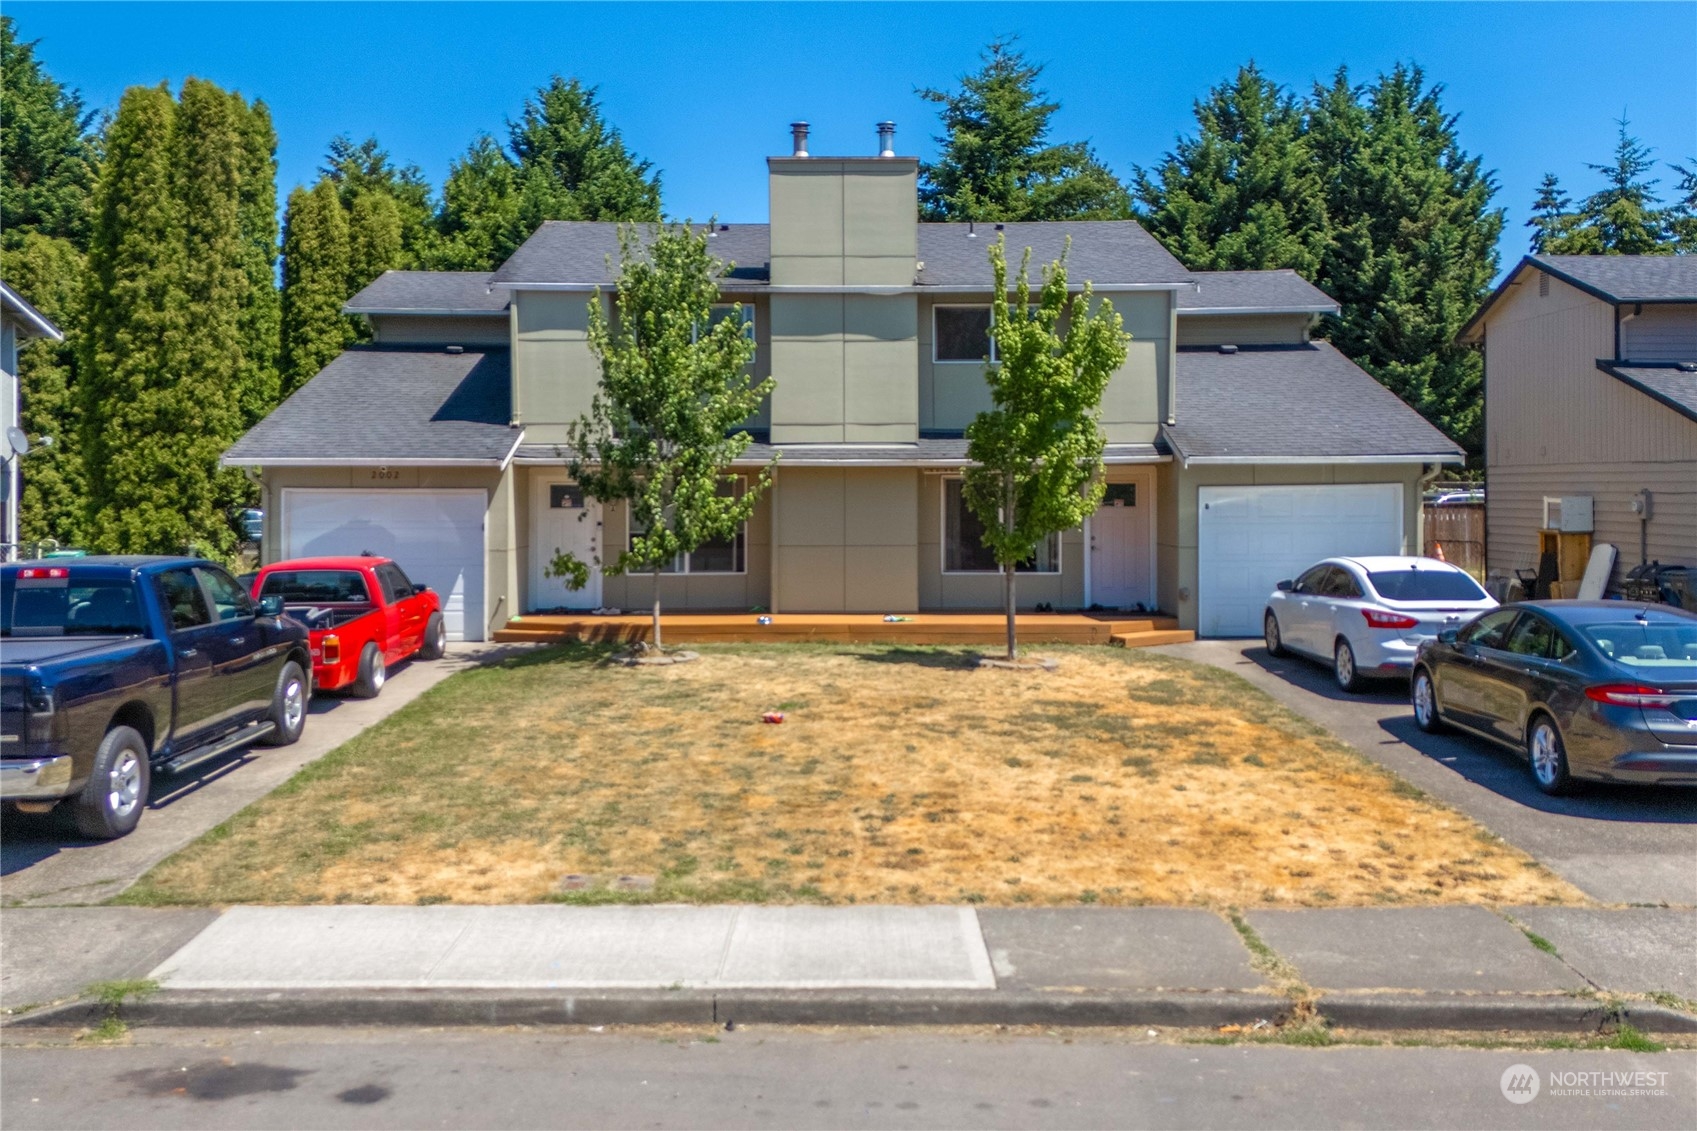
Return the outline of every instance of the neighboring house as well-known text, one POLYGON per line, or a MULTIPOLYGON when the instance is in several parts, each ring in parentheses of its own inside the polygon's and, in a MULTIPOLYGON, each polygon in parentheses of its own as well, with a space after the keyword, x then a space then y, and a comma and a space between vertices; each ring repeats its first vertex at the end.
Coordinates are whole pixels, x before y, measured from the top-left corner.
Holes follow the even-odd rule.
MULTIPOLYGON (((750 468, 781 452, 773 489, 735 539, 698 550, 659 581, 668 609, 904 612, 997 608, 1001 586, 959 492, 967 423, 991 402, 982 363, 989 350, 989 243, 1005 234, 1012 262, 1031 246, 1033 277, 1071 241, 1069 278, 1112 300, 1134 340, 1102 403, 1109 493, 1093 519, 1044 545, 1018 587, 1022 607, 1161 609, 1205 633, 1255 635, 1272 584, 1327 554, 1416 552, 1420 544, 1420 480, 1462 452, 1330 345, 1308 340, 1312 324, 1337 304, 1291 272, 1191 273, 1134 222, 919 224, 915 158, 814 156, 769 158, 770 224, 715 226, 724 302, 740 303, 757 345, 755 376, 776 378, 776 390, 751 422, 750 468)), ((641 607, 651 599, 650 577, 593 577, 576 593, 544 574, 557 549, 588 559, 623 546, 630 533, 623 509, 586 499, 568 477, 567 426, 589 408, 599 371, 587 341, 587 305, 617 281, 616 225, 550 221, 493 274, 389 272, 347 304, 374 324, 376 343, 346 352, 229 450, 224 462, 263 470, 268 556, 368 550, 393 556, 443 593, 454 635, 480 639, 515 615, 554 608, 641 607)))
POLYGON ((1546 500, 1578 497, 1590 500, 1594 543, 1613 543, 1618 549, 1617 576, 1644 559, 1697 566, 1697 256, 1528 256, 1517 265, 1458 336, 1484 350, 1485 382, 1487 566, 1501 574, 1537 567, 1538 531, 1546 525, 1546 500))
POLYGON ((21 393, 18 375, 18 349, 32 339, 46 338, 56 342, 64 340, 59 328, 4 282, 0 280, 0 457, 4 462, 4 472, 0 479, 0 556, 9 561, 18 557, 19 528, 18 503, 21 497, 20 454, 13 449, 13 429, 21 428, 21 393))

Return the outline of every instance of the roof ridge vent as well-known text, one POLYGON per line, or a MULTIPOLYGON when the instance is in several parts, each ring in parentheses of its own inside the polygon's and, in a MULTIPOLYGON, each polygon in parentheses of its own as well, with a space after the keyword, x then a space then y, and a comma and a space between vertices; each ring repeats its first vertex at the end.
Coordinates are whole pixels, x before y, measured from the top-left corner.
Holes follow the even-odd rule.
POLYGON ((1222 344, 1218 346, 1218 353, 1229 355, 1237 353, 1239 348, 1236 344, 1222 344))

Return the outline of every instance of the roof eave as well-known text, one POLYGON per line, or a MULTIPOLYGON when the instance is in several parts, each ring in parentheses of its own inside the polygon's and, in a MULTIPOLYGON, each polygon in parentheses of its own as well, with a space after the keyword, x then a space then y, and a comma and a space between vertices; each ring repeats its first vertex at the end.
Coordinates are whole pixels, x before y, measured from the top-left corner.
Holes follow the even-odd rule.
POLYGON ((243 456, 228 452, 220 458, 220 465, 226 467, 294 468, 343 467, 472 467, 504 469, 519 445, 515 442, 507 457, 485 458, 345 457, 273 457, 243 456))
POLYGON ((1313 315, 1340 314, 1341 306, 1334 303, 1325 305, 1257 306, 1191 308, 1180 306, 1177 312, 1180 317, 1203 315, 1287 315, 1306 314, 1313 315))
POLYGON ((347 315, 390 316, 427 316, 480 317, 498 318, 507 316, 509 309, 505 306, 498 309, 480 308, 364 308, 345 305, 341 312, 347 315))
POLYGON ((45 338, 57 342, 64 341, 64 334, 56 325, 13 289, 10 285, 0 281, 0 294, 3 298, 5 307, 34 332, 27 336, 45 338))
POLYGON ((1182 457, 1184 466, 1277 465, 1287 466, 1296 465, 1366 464, 1375 465, 1430 463, 1465 463, 1465 454, 1456 450, 1443 453, 1299 455, 1245 455, 1213 456, 1199 455, 1182 457))
POLYGON ((1630 375, 1621 371, 1615 364, 1606 359, 1597 359, 1596 366, 1605 373, 1671 409, 1692 420, 1697 420, 1697 409, 1644 384, 1630 375))

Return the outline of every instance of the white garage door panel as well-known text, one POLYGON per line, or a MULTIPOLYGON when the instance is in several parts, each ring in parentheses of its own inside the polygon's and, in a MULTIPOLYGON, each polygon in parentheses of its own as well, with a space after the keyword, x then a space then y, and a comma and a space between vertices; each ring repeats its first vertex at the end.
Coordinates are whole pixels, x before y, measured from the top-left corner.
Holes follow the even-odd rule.
POLYGON ((336 555, 355 555, 366 552, 396 560, 413 580, 429 585, 441 598, 446 631, 450 640, 482 640, 484 633, 484 517, 487 501, 483 490, 390 489, 376 492, 324 489, 285 489, 282 494, 284 555, 291 558, 336 555))
POLYGON ((1320 560, 1330 556, 1397 554, 1403 552, 1403 504, 1401 483, 1260 487, 1203 487, 1198 490, 1198 631, 1205 636, 1259 636, 1267 597, 1279 580, 1289 578, 1320 560))

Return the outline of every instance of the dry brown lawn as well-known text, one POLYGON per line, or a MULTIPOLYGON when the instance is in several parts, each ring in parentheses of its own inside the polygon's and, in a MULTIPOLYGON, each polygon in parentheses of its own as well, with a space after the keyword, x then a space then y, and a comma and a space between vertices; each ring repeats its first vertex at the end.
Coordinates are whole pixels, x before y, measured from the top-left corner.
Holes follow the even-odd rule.
POLYGON ((1579 892, 1465 817, 1429 799, 1228 673, 1166 657, 1106 648, 1046 649, 1062 661, 1055 673, 973 670, 956 650, 778 645, 706 648, 699 664, 634 670, 606 665, 602 648, 559 648, 453 677, 157 868, 126 899, 144 903, 325 902, 743 901, 1175 904, 1241 906, 1584 902, 1579 892), (654 877, 652 890, 622 890, 619 876, 654 877), (592 877, 587 890, 559 892, 565 874, 592 877), (773 709, 788 716, 780 726, 760 722, 773 709))

